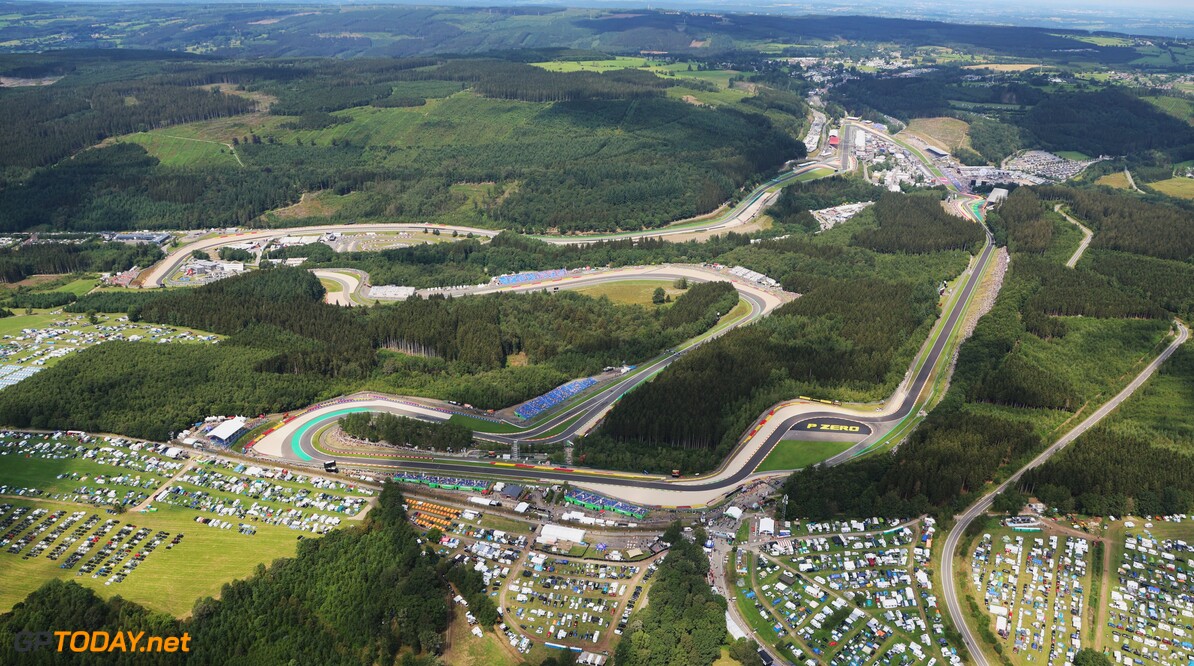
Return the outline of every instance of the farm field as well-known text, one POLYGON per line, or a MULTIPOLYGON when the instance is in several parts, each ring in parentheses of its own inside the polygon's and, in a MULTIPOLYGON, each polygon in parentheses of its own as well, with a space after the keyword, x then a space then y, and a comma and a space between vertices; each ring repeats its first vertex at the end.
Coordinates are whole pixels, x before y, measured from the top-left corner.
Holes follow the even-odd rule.
POLYGON ((1144 97, 1142 98, 1168 114, 1185 121, 1190 124, 1194 125, 1194 103, 1187 99, 1179 97, 1163 96, 1157 96, 1155 97, 1144 97))
POLYGON ((1194 179, 1181 177, 1177 177, 1151 183, 1147 184, 1151 187, 1167 195, 1179 198, 1188 199, 1194 199, 1194 179))
POLYGON ((1099 177, 1095 182, 1096 184, 1110 187, 1118 189, 1130 189, 1130 185, 1126 175, 1122 171, 1118 171, 1099 177))
POLYGON ((1039 64, 1023 63, 984 63, 986 64, 965 65, 963 69, 982 69, 999 72, 1022 72, 1041 67, 1039 64))
POLYGON ((968 123, 954 118, 943 117, 939 118, 917 118, 912 120, 905 131, 911 134, 919 135, 939 144, 952 151, 962 147, 969 147, 968 123))

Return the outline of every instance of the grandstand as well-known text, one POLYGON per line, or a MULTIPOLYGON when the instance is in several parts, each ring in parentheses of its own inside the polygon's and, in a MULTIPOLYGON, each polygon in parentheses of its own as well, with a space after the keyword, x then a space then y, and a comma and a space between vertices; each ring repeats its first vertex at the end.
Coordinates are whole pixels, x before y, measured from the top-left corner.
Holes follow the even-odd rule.
POLYGON ((483 492, 489 488, 490 482, 481 480, 457 477, 409 472, 398 472, 391 478, 398 482, 423 484, 433 488, 439 488, 453 490, 469 490, 477 492, 483 492))
POLYGON ((528 272, 499 276, 493 279, 499 286, 511 286, 529 283, 544 280, 559 278, 567 275, 567 269, 554 269, 550 270, 528 272))
POLYGON ((647 514, 647 509, 594 493, 575 489, 569 491, 564 497, 565 502, 581 506, 587 509, 598 511, 610 511, 639 519, 644 518, 647 514))
POLYGON ((565 401, 597 383, 595 379, 590 377, 571 381, 525 403, 515 409, 515 414, 523 419, 529 419, 565 401))

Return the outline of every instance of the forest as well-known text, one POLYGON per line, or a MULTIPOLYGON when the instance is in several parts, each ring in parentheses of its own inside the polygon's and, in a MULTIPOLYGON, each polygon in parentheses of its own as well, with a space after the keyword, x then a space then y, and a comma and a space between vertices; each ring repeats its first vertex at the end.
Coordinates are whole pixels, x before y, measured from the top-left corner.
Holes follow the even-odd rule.
MULTIPOLYGON (((6 663, 38 663, 14 652, 14 636, 21 631, 45 631, 46 626, 98 631, 144 631, 149 635, 180 636, 184 631, 190 635, 190 653, 159 653, 154 663, 242 665, 288 662, 301 654, 305 663, 336 665, 390 663, 415 666, 435 664, 451 617, 448 580, 465 580, 458 568, 419 544, 415 530, 407 521, 401 493, 392 485, 386 485, 363 525, 336 530, 321 538, 301 540, 296 556, 260 566, 253 577, 224 584, 218 601, 209 597, 197 601, 190 616, 183 620, 156 614, 117 596, 105 601, 77 583, 51 580, 0 618, 0 659, 6 663)), ((114 655, 76 655, 81 663, 141 663, 142 655, 118 653, 114 655)), ((56 654, 48 650, 36 653, 48 657, 56 654)))
POLYGON ((1019 488, 1063 513, 1076 512, 1095 516, 1126 515, 1158 516, 1188 513, 1194 505, 1194 456, 1154 445, 1148 438, 1115 432, 1107 428, 1096 428, 1086 433, 1066 450, 1038 468, 1030 471, 1021 478, 1019 488))
POLYGON ((1094 515, 1169 515, 1189 512, 1194 506, 1194 432, 1186 415, 1194 403, 1194 353, 1187 345, 1177 350, 1149 381, 1098 427, 1086 433, 1045 464, 1029 472, 1020 481, 1018 490, 1038 497, 1049 506, 1064 513, 1074 511, 1094 515))
POLYGON ((1035 188, 1041 198, 1065 203, 1070 207, 1071 213, 1096 231, 1091 246, 1173 261, 1190 262, 1194 257, 1194 211, 1171 205, 1145 201, 1127 194, 1060 186, 1035 188))
POLYGON ((428 448, 438 451, 462 451, 472 444, 472 431, 466 427, 451 423, 431 423, 384 412, 358 412, 341 417, 338 424, 343 432, 352 437, 373 442, 383 442, 394 446, 407 447, 428 448))
MULTIPOLYGON (((1055 28, 965 24, 860 16, 780 16, 756 14, 714 14, 638 9, 631 15, 616 9, 602 10, 512 6, 482 7, 363 6, 347 11, 331 6, 313 6, 297 13, 285 6, 224 7, 193 4, 184 10, 156 5, 135 12, 125 4, 89 3, 89 9, 70 7, 55 12, 35 5, 7 24, 5 50, 27 51, 49 42, 63 49, 149 48, 255 58, 310 57, 390 57, 450 53, 480 54, 525 48, 556 55, 575 50, 635 54, 647 49, 664 50, 681 57, 729 59, 741 47, 762 41, 788 41, 799 37, 801 44, 838 43, 843 40, 892 43, 908 48, 930 44, 1054 63, 1125 63, 1142 56, 1134 47, 1082 43, 1077 49, 1069 31, 1055 28), (113 27, 101 32, 90 29, 97 21, 113 27)), ((985 13, 989 21, 1004 22, 1006 14, 985 13)), ((37 72, 38 60, 30 59, 23 68, 37 72)))
POLYGON ((700 547, 706 538, 703 528, 694 531, 692 540, 683 538, 678 521, 668 528, 661 539, 672 545, 660 565, 650 589, 650 603, 632 616, 614 655, 619 666, 651 666, 667 664, 687 664, 708 666, 720 657, 720 648, 726 639, 725 616, 727 607, 725 598, 712 591, 706 579, 709 569, 709 560, 700 547))
POLYGON ((785 187, 779 199, 768 211, 778 228, 791 231, 816 232, 819 228, 819 224, 809 211, 819 210, 844 204, 863 201, 878 201, 886 191, 884 188, 870 184, 866 180, 837 175, 826 178, 794 183, 785 187))
POLYGON ((924 254, 954 250, 964 250, 974 255, 980 247, 985 237, 981 227, 971 222, 947 213, 941 205, 936 192, 906 196, 886 192, 875 204, 873 212, 877 227, 859 231, 853 238, 853 243, 879 252, 924 254))
POLYGON ((806 123, 802 101, 773 108, 742 103, 715 108, 667 98, 665 88, 701 82, 665 79, 643 70, 555 73, 521 62, 515 52, 502 59, 392 59, 242 61, 213 58, 156 61, 76 63, 58 84, 0 93, 0 114, 18 119, 0 128, 0 189, 0 231, 51 229, 201 228, 232 225, 262 226, 284 222, 265 214, 297 202, 305 191, 356 195, 344 219, 450 221, 535 232, 641 229, 709 212, 771 174, 787 160, 804 157, 804 145, 795 138, 806 123), (154 146, 187 143, 187 152, 174 159, 154 146), (72 121, 76 116, 103 120, 103 129, 72 121), (480 197, 460 191, 482 183, 480 197), (233 121, 203 122, 236 115, 233 121))
POLYGON ((908 77, 879 75, 863 76, 834 87, 829 98, 855 113, 883 113, 906 122, 914 118, 955 117, 970 123, 971 147, 958 150, 960 160, 970 164, 997 163, 1022 146, 1057 151, 1077 151, 1093 156, 1147 155, 1154 150, 1177 162, 1194 158, 1194 129, 1180 119, 1167 115, 1122 87, 1091 88, 1087 83, 1079 83, 1070 89, 1048 91, 1048 81, 1031 73, 990 76, 982 83, 965 81, 970 72, 957 68, 948 68, 908 77), (964 110, 982 107, 983 115, 964 110))
POLYGON ((18 282, 32 275, 81 273, 86 272, 117 272, 129 269, 135 266, 148 267, 165 256, 157 246, 146 244, 130 244, 119 242, 107 242, 97 239, 88 239, 81 242, 46 242, 22 244, 14 248, 0 249, 0 282, 18 282))
POLYGON ((1132 371, 1130 360, 1155 354, 1159 340, 1169 328, 1167 311, 1140 292, 1086 268, 1085 261, 1072 270, 1042 257, 1042 246, 1053 241, 1038 223, 1046 214, 1046 199, 1087 196, 1087 192, 1059 192, 1064 188, 1019 188, 991 221, 997 238, 1013 251, 1012 262, 992 310, 981 319, 971 337, 962 345, 948 392, 926 419, 897 450, 832 468, 817 466, 792 474, 785 487, 789 517, 824 517, 837 514, 899 516, 933 512, 944 517, 952 515, 993 479, 1025 462, 1045 444, 1040 424, 1049 422, 1055 414, 1070 415, 1108 398, 1132 371), (1071 344, 1084 351, 1075 357, 1071 344))
MULTIPOLYGON (((309 270, 278 267, 256 271, 193 289, 147 292, 100 292, 69 305, 73 311, 123 311, 133 320, 193 328, 229 336, 217 345, 163 345, 129 342, 98 345, 73 356, 0 395, 0 422, 22 427, 79 428, 163 440, 203 415, 278 413, 357 388, 432 396, 495 410, 522 402, 574 378, 599 373, 605 366, 638 363, 707 329, 737 303, 737 292, 724 282, 693 285, 670 304, 650 307, 626 306, 569 292, 496 295, 461 299, 420 299, 370 308, 349 309, 323 303, 324 289, 309 270)), ((436 435, 456 443, 461 434, 447 429, 436 435)), ((50 292, 27 297, 64 295, 50 292)))
POLYGON ((882 198, 874 208, 873 225, 853 221, 815 243, 799 236, 765 242, 728 253, 721 262, 738 261, 780 278, 787 290, 802 293, 800 298, 772 312, 764 321, 729 333, 686 354, 656 378, 621 399, 598 430, 584 439, 578 450, 585 465, 626 469, 705 471, 716 467, 755 417, 773 403, 797 394, 868 400, 886 396, 901 377, 937 312, 937 285, 962 271, 966 256, 956 249, 976 245, 982 237, 979 227, 946 215, 935 197, 896 195, 882 198), (897 255, 891 259, 906 262, 900 272, 876 271, 880 248, 897 255), (914 230, 928 238, 909 240, 914 230))

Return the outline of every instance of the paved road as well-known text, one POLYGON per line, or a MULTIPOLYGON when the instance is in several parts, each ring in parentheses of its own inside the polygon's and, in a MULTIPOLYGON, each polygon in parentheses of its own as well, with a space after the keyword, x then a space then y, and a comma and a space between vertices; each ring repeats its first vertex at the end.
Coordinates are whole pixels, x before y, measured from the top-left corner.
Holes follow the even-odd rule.
POLYGON ((1115 409, 1151 377, 1165 360, 1169 358, 1189 337, 1189 329, 1180 322, 1174 322, 1178 328, 1178 334, 1162 353, 1142 370, 1123 390, 1051 445, 1007 480, 973 504, 960 516, 948 535, 944 549, 942 570, 943 592, 949 614, 955 626, 961 633, 967 648, 977 666, 987 666, 987 660, 973 631, 966 621, 966 615, 963 611, 953 569, 958 545, 965 530, 976 518, 986 512, 996 496, 1013 484, 1026 472, 1040 465, 1090 429, 1115 409))
MULTIPOLYGON (((793 426, 809 419, 846 419, 869 426, 873 433, 844 452, 825 462, 835 465, 857 455, 913 413, 920 396, 939 363, 952 332, 960 325, 968 302, 981 280, 994 248, 988 240, 939 331, 938 336, 924 355, 918 372, 881 412, 862 414, 844 408, 800 401, 772 411, 777 418, 765 429, 759 429, 723 464, 722 469, 701 479, 677 481, 633 475, 616 476, 601 470, 587 470, 574 468, 485 466, 441 459, 427 461, 389 458, 353 459, 372 465, 463 476, 482 474, 524 479, 579 482, 606 486, 667 492, 638 494, 632 501, 669 506, 703 505, 754 475, 756 469, 793 426), (655 501, 667 497, 671 501, 655 501)), ((650 362, 644 370, 579 402, 533 428, 511 435, 477 433, 480 438, 506 443, 562 442, 580 433, 629 390, 646 381, 683 355, 688 349, 681 349, 650 362), (575 418, 557 434, 545 434, 575 418)), ((290 441, 302 427, 316 420, 335 420, 331 414, 348 406, 343 404, 324 407, 282 427, 257 445, 260 452, 293 456, 296 445, 305 457, 322 461, 329 457, 316 451, 313 439, 320 426, 307 427, 297 442, 290 441)), ((750 320, 767 313, 757 294, 740 289, 741 296, 753 306, 750 320)), ((681 275, 677 267, 661 268, 651 274, 664 279, 681 275)), ((410 414, 409 406, 396 403, 376 406, 384 410, 410 414)), ((529 285, 522 289, 545 288, 541 285, 529 285)))
POLYGON ((1093 232, 1088 228, 1072 217, 1063 210, 1063 204, 1059 204, 1055 205, 1054 210, 1062 215, 1067 221, 1076 226, 1081 230, 1084 236, 1078 247, 1074 253, 1066 263, 1066 267, 1074 268, 1089 245, 1093 236, 1093 232))
MULTIPOLYGON (((305 235, 329 233, 356 233, 409 231, 416 232, 431 228, 483 237, 494 237, 500 231, 453 225, 394 223, 380 224, 345 224, 241 231, 192 242, 174 251, 144 274, 141 284, 148 288, 159 288, 182 266, 195 250, 209 251, 225 245, 290 235, 305 235)), ((603 241, 648 238, 665 238, 669 236, 699 232, 727 230, 750 223, 779 197, 775 188, 826 165, 815 162, 781 174, 759 186, 730 210, 703 220, 684 221, 653 230, 585 236, 532 236, 543 242, 566 245, 581 245, 603 241)))
MULTIPOLYGON (((895 428, 916 409, 919 399, 938 365, 951 336, 961 324, 971 296, 980 283, 994 248, 989 230, 985 244, 963 286, 930 346, 913 365, 920 368, 880 410, 865 415, 846 407, 829 406, 805 401, 794 401, 774 407, 756 423, 754 428, 719 470, 700 479, 678 481, 594 470, 527 466, 510 468, 497 463, 485 466, 441 459, 426 461, 386 458, 358 460, 379 466, 420 470, 463 476, 481 474, 526 479, 579 482, 594 490, 619 492, 627 501, 665 506, 688 506, 708 503, 754 475, 756 469, 795 424, 811 419, 848 419, 871 428, 871 434, 824 464, 838 464, 858 455, 895 428)), ((589 429, 621 396, 668 366, 687 350, 673 351, 649 363, 643 370, 562 411, 547 422, 512 435, 478 433, 478 437, 506 443, 561 442, 589 429), (560 432, 547 434, 558 427, 560 432)), ((319 427, 308 427, 295 443, 291 441, 300 427, 318 418, 333 419, 327 415, 344 407, 336 404, 305 415, 300 423, 289 423, 258 445, 264 453, 296 456, 319 460, 328 458, 316 450, 312 440, 319 427)), ((770 185, 763 185, 737 209, 757 204, 770 185)), ((403 413, 409 409, 408 404, 379 404, 378 408, 403 413)), ((806 171, 825 166, 814 162, 797 171, 806 171)), ((752 318, 758 311, 757 304, 752 303, 752 318)), ((531 285, 522 289, 554 288, 531 285)), ((849 155, 844 150, 830 159, 849 155)), ((780 178, 796 177, 792 172, 780 178)))
MULTIPOLYGON (((638 368, 635 372, 586 398, 568 406, 544 421, 513 435, 477 432, 479 438, 507 444, 515 443, 548 444, 566 441, 575 436, 627 392, 651 378, 680 358, 695 345, 716 338, 734 328, 757 320, 794 296, 774 293, 740 280, 729 280, 729 275, 698 267, 665 265, 660 266, 620 269, 498 290, 486 288, 485 293, 497 291, 534 291, 579 288, 601 283, 648 279, 669 280, 684 278, 694 282, 717 280, 729 281, 738 289, 740 298, 750 306, 750 313, 733 324, 702 337, 696 343, 671 350, 638 368), (558 428, 558 432, 546 434, 558 428)), ((260 451, 279 451, 284 455, 290 453, 290 443, 270 440, 283 440, 310 422, 336 419, 329 415, 348 406, 339 404, 315 410, 269 436, 256 446, 260 451)), ((426 410, 415 407, 406 399, 395 399, 391 405, 380 401, 370 408, 421 418, 426 418, 426 410)), ((319 426, 313 426, 300 437, 300 450, 316 459, 328 458, 315 450, 312 439, 319 426)), ((396 466, 410 467, 417 463, 405 461, 386 461, 396 466)), ((476 473, 476 466, 466 466, 471 472, 476 473)))

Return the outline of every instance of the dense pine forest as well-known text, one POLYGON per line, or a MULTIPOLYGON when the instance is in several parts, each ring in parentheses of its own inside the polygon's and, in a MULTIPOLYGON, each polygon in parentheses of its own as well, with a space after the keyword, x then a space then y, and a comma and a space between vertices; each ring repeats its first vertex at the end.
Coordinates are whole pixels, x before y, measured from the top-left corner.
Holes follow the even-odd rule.
POLYGON ((661 563, 650 589, 650 603, 631 617, 624 635, 618 644, 615 656, 619 665, 632 666, 655 664, 711 664, 720 657, 720 648, 726 637, 725 623, 726 599, 711 590, 706 578, 710 568, 709 559, 700 548, 706 537, 703 529, 694 532, 692 541, 683 537, 679 523, 675 523, 663 535, 663 541, 671 544, 671 548, 661 563))
MULTIPOLYGON (((50 581, 0 619, 0 658, 6 663, 29 663, 29 656, 14 653, 14 635, 23 631, 44 631, 46 626, 69 626, 76 630, 141 631, 160 636, 190 635, 190 653, 159 653, 154 663, 242 664, 287 663, 302 654, 303 663, 333 664, 396 663, 411 665, 434 664, 451 617, 448 580, 464 579, 453 564, 419 545, 414 528, 407 521, 401 493, 387 485, 363 525, 336 530, 321 538, 301 541, 296 557, 260 566, 255 576, 223 585, 219 601, 208 598, 198 600, 190 617, 182 621, 152 613, 117 596, 105 601, 90 590, 72 582, 50 581)), ((142 663, 143 655, 118 653, 77 656, 83 663, 142 663)), ((51 657, 56 653, 46 650, 35 654, 51 657)))
MULTIPOLYGON (((605 366, 638 363, 709 328, 737 303, 737 292, 726 283, 694 284, 671 304, 649 307, 619 305, 573 293, 504 294, 464 299, 419 299, 365 309, 349 309, 323 303, 324 289, 312 272, 296 268, 269 268, 194 289, 156 292, 98 292, 70 304, 71 311, 121 311, 134 320, 195 328, 228 336, 217 345, 163 345, 128 342, 101 345, 84 350, 0 395, 0 421, 20 427, 79 428, 164 440, 202 415, 281 412, 358 388, 432 396, 496 409, 522 402, 575 378, 599 373, 605 366)), ((13 299, 41 297, 74 299, 73 293, 18 293, 13 299)))
POLYGON ((773 403, 799 394, 867 400, 885 397, 898 382, 937 313, 937 284, 958 274, 965 267, 964 247, 974 246, 983 236, 978 226, 945 215, 937 197, 896 195, 884 198, 860 219, 811 241, 805 236, 769 241, 730 252, 720 260, 726 263, 742 262, 781 279, 786 289, 803 295, 752 327, 736 330, 687 354, 653 381, 622 398, 599 430, 586 438, 579 449, 586 465, 630 469, 707 471, 717 465, 756 416, 773 403), (908 241, 915 233, 928 234, 932 241, 908 241))
MULTIPOLYGON (((1095 230, 1095 246, 1134 247, 1153 253, 1182 252, 1164 245, 1174 227, 1189 221, 1180 210, 1144 204, 1127 195, 1106 195, 1064 188, 1020 188, 991 219, 998 240, 1013 250, 1011 265, 993 309, 980 320, 972 336, 962 345, 948 393, 920 427, 895 451, 833 468, 812 467, 792 475, 785 487, 791 517, 824 517, 835 514, 901 516, 935 511, 950 516, 987 483, 1024 462, 1062 432, 1052 429, 1073 413, 1085 414, 1115 393, 1138 368, 1134 364, 1155 355, 1168 328, 1173 306, 1135 285, 1122 283, 1111 274, 1091 270, 1100 260, 1083 259, 1075 270, 1060 264, 1072 249, 1056 252, 1047 246, 1058 241, 1048 226, 1054 201, 1087 203, 1081 210, 1095 230), (1126 220, 1143 218, 1147 209, 1170 223, 1130 225, 1126 220), (1114 232, 1112 239, 1099 241, 1100 231, 1114 232)), ((1122 509, 1126 486, 1106 485, 1125 463, 1119 458, 1095 466, 1087 456, 1107 456, 1112 448, 1127 456, 1125 445, 1139 433, 1122 432, 1111 435, 1091 433, 1072 463, 1053 462, 1028 477, 1028 484, 1072 487, 1074 497, 1087 493, 1093 509, 1109 494, 1124 494, 1113 506, 1122 509), (1080 465, 1088 469, 1069 486, 1058 481, 1080 465)), ((1138 458, 1141 471, 1162 459, 1173 461, 1173 474, 1180 476, 1189 464, 1169 450, 1138 458)), ((1124 254, 1133 262, 1152 265, 1146 256, 1124 254)), ((1158 492, 1167 479, 1141 488, 1158 492)), ((1068 452, 1054 460, 1069 460, 1068 452)))
POLYGON ((283 224, 265 213, 296 203, 305 191, 354 195, 341 220, 448 221, 537 232, 641 229, 709 212, 777 170, 786 160, 802 158, 806 108, 798 96, 779 106, 739 104, 717 109, 668 97, 667 88, 702 83, 661 77, 647 71, 555 72, 511 59, 394 59, 242 61, 133 53, 115 62, 44 56, 28 68, 67 73, 53 85, 0 91, 0 113, 9 120, 0 133, 0 230, 171 228, 283 224))
POLYGON ((54 242, 25 244, 0 250, 0 282, 18 282, 32 275, 92 272, 114 272, 126 270, 135 266, 148 267, 165 256, 157 246, 146 244, 129 244, 117 242, 106 242, 96 239, 86 239, 79 243, 54 242))

